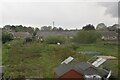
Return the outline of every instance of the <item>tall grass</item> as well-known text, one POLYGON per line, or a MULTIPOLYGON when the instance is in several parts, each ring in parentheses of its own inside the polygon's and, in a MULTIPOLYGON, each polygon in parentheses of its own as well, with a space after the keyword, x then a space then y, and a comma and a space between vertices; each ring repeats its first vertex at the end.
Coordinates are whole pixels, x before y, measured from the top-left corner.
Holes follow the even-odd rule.
POLYGON ((3 65, 5 65, 5 76, 8 77, 17 78, 15 77, 23 76, 31 78, 37 77, 46 78, 53 78, 54 76, 54 69, 60 65, 60 63, 68 57, 71 56, 75 58, 75 62, 74 63, 76 64, 83 61, 87 61, 88 59, 92 57, 92 56, 80 54, 77 52, 82 51, 96 51, 100 52, 105 55, 112 55, 117 56, 117 49, 116 45, 106 45, 100 44, 102 45, 92 44, 79 44, 81 45, 73 44, 63 44, 59 45, 55 44, 49 44, 37 42, 24 43, 23 41, 13 41, 9 43, 3 45, 3 65), (8 45, 9 44, 11 45, 8 45))

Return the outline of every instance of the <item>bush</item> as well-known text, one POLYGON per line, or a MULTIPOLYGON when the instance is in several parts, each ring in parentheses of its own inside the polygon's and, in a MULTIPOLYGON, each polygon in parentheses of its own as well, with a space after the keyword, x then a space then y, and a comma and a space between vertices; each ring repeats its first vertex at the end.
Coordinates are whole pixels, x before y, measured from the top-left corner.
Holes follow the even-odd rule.
POLYGON ((74 41, 78 43, 84 43, 82 44, 86 43, 85 44, 91 43, 95 43, 96 42, 99 37, 100 39, 100 34, 98 32, 94 31, 81 31, 74 37, 74 41))
POLYGON ((60 44, 64 44, 65 42, 65 38, 63 37, 49 37, 46 39, 46 43, 51 44, 57 44, 59 41, 60 44))
POLYGON ((32 42, 32 39, 28 37, 28 38, 25 39, 25 42, 32 42))
POLYGON ((73 49, 71 50, 75 50, 81 46, 78 44, 72 43, 71 45, 69 42, 68 48, 73 49))
POLYGON ((11 33, 7 32, 2 32, 2 43, 5 43, 9 41, 13 40, 13 35, 11 33))

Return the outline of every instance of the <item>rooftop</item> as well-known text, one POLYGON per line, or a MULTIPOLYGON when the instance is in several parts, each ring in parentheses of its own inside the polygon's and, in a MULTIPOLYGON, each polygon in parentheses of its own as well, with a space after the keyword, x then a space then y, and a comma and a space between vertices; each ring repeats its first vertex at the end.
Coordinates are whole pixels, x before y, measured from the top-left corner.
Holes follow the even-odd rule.
POLYGON ((102 30, 101 35, 107 37, 118 36, 118 35, 119 34, 114 31, 103 31, 102 30))
POLYGON ((55 69, 55 73, 60 77, 61 76, 67 72, 71 70, 74 70, 84 75, 90 75, 88 74, 92 75, 96 74, 100 75, 104 75, 108 73, 104 70, 97 68, 89 63, 85 62, 81 62, 81 63, 74 65, 73 66, 69 64, 62 64, 58 67, 55 69))

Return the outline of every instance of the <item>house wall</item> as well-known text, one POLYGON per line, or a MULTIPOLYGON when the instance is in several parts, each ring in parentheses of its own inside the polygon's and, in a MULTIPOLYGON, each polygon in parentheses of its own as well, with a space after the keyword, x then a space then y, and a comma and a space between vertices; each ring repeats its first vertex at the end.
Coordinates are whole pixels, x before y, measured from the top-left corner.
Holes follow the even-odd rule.
POLYGON ((80 73, 79 73, 74 70, 70 70, 70 71, 61 76, 60 78, 79 78, 79 80, 84 80, 84 76, 80 73))
POLYGON ((114 31, 104 31, 100 32, 101 34, 101 39, 105 41, 113 41, 118 40, 118 33, 117 33, 114 31))
POLYGON ((32 38, 32 35, 30 33, 26 32, 14 32, 13 35, 15 39, 24 39, 30 37, 28 38, 32 38))
POLYGON ((39 31, 37 34, 38 37, 41 37, 46 38, 52 36, 59 36, 66 37, 70 37, 70 38, 77 34, 79 31, 39 31))
POLYGON ((84 71, 85 74, 90 75, 97 74, 97 70, 94 68, 91 67, 89 68, 84 71))
POLYGON ((112 40, 117 40, 119 38, 115 37, 117 36, 109 37, 102 36, 102 40, 109 40, 107 41, 112 40))

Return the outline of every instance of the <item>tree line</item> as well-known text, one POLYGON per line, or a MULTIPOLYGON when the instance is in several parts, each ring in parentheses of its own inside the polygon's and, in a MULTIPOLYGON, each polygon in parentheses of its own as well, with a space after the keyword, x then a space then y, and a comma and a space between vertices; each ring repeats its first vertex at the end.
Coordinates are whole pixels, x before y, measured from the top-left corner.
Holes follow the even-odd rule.
MULTIPOLYGON (((26 32, 33 33, 35 31, 62 31, 67 30, 69 29, 64 29, 61 27, 57 27, 47 26, 43 26, 40 28, 34 28, 30 26, 28 27, 21 25, 5 25, 3 28, 3 29, 15 32, 26 32)), ((120 25, 118 24, 114 24, 111 26, 107 26, 103 23, 99 23, 96 27, 95 29, 95 26, 92 24, 88 24, 82 27, 83 28, 81 29, 86 31, 87 30, 91 30, 104 31, 113 31, 120 32, 120 25)))
POLYGON ((61 27, 57 27, 47 26, 43 26, 39 29, 40 28, 34 28, 30 26, 28 27, 21 25, 5 25, 3 28, 3 30, 7 30, 13 32, 26 32, 33 33, 35 31, 61 31, 65 30, 61 27))
MULTIPOLYGON (((91 24, 88 24, 82 27, 82 28, 78 35, 77 34, 74 38, 76 42, 80 42, 81 44, 81 42, 86 43, 86 42, 90 43, 96 41, 99 36, 98 32, 94 32, 97 31, 115 31, 119 33, 120 33, 120 26, 119 24, 115 24, 111 26, 107 27, 104 23, 101 23, 97 25, 95 29, 95 26, 91 24), (94 35, 95 34, 97 35, 94 35)), ((41 27, 41 29, 38 28, 28 27, 20 25, 15 25, 17 26, 13 25, 5 25, 3 28, 2 35, 2 39, 3 43, 7 42, 11 40, 13 40, 13 35, 11 33, 7 33, 10 31, 13 32, 27 32, 31 33, 32 37, 34 38, 36 35, 38 31, 61 31, 65 30, 60 27, 56 28, 58 27, 46 26, 41 27), (3 30, 7 30, 8 32, 7 32, 3 30)))

